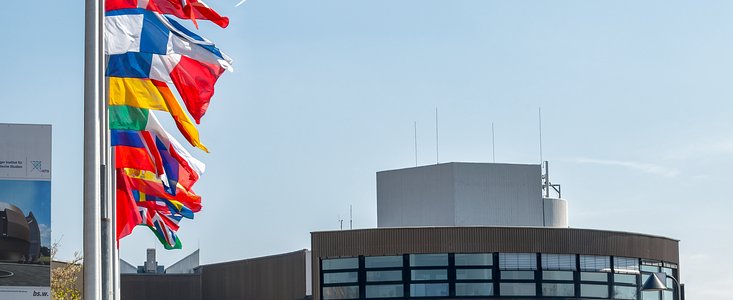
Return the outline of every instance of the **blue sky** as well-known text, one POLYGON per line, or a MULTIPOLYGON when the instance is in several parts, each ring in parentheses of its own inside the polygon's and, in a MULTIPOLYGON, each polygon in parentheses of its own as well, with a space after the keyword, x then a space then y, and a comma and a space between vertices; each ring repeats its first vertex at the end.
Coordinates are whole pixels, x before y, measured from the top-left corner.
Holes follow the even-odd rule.
MULTIPOLYGON (((233 22, 225 31, 205 23, 199 31, 235 59, 236 72, 223 75, 209 110, 200 127, 202 139, 212 153, 190 150, 209 167, 195 189, 204 197, 204 209, 193 222, 182 223, 184 250, 160 253, 158 260, 167 266, 200 247, 203 264, 309 248, 309 231, 336 229, 353 204, 355 228, 376 226, 375 171, 414 166, 413 122, 417 122, 419 165, 435 163, 434 108, 440 109, 440 162, 491 160, 491 122, 496 127, 496 157, 498 162, 539 163, 537 109, 542 106, 544 158, 550 160, 553 181, 560 182, 569 205, 571 226, 649 233, 681 239, 682 280, 691 299, 728 299, 729 291, 719 288, 733 285, 729 256, 733 233, 728 171, 733 167, 733 3, 726 1, 353 1, 249 0, 239 8, 234 1, 209 1, 233 22)), ((61 258, 81 250, 83 2, 44 1, 42 5, 13 1, 5 4, 0 23, 13 47, 4 47, 0 59, 3 113, 0 122, 53 124, 53 238, 62 242, 61 258)), ((142 263, 146 247, 159 247, 150 232, 142 227, 122 242, 122 257, 134 264, 142 263)), ((166 127, 174 130, 169 118, 161 115, 166 127)))

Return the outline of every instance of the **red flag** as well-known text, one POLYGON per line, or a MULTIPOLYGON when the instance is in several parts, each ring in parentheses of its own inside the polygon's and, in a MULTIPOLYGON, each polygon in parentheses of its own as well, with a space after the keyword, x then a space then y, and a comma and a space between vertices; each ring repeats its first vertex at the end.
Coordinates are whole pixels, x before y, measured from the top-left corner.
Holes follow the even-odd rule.
POLYGON ((187 109, 196 122, 198 124, 208 108, 210 100, 214 93, 214 86, 216 82, 225 70, 224 68, 217 64, 211 64, 195 60, 185 56, 181 56, 179 62, 171 71, 169 75, 187 109))
POLYGON ((150 0, 146 1, 130 0, 105 0, 105 10, 109 11, 122 9, 141 8, 165 14, 173 15, 179 18, 192 20, 198 29, 196 19, 204 20, 208 20, 223 28, 227 27, 229 23, 229 18, 220 15, 201 0, 188 0, 184 7, 182 0, 150 0))
POLYGON ((130 188, 128 178, 121 170, 117 170, 116 175, 116 227, 117 245, 119 249, 119 240, 124 237, 130 234, 136 225, 140 224, 142 220, 130 188))

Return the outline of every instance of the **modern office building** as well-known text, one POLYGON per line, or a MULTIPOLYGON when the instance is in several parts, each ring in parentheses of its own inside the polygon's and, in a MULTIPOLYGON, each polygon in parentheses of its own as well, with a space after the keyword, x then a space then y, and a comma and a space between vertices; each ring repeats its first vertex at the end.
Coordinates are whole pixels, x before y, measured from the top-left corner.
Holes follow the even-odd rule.
MULTIPOLYGON (((157 299, 162 296, 159 283, 176 291, 177 299, 271 299, 275 300, 410 299, 585 299, 666 300, 685 293, 672 288, 655 292, 641 292, 642 283, 654 272, 663 272, 679 279, 679 249, 677 240, 647 234, 570 228, 568 218, 568 204, 561 196, 559 185, 550 182, 547 164, 444 163, 435 165, 377 172, 377 228, 311 232, 311 251, 304 250, 278 255, 195 267, 192 274, 123 275, 122 280, 122 299, 157 299)), ((171 266, 191 266, 191 257, 171 266)))
POLYGON ((670 299, 680 291, 641 292, 641 286, 651 272, 664 272, 678 278, 679 253, 677 240, 647 234, 568 228, 567 202, 561 198, 560 186, 549 181, 547 165, 534 165, 473 163, 448 163, 377 173, 378 227, 373 229, 312 232, 314 299, 568 299, 670 299))

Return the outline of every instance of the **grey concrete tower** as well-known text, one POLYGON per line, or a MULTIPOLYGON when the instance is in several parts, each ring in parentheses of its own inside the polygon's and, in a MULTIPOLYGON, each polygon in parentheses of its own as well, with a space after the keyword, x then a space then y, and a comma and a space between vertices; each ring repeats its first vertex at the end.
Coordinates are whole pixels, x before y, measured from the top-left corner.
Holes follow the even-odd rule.
POLYGON ((459 163, 456 162, 377 172, 377 193, 378 227, 435 226, 525 226, 548 227, 568 227, 566 201, 559 198, 544 197, 542 169, 539 164, 460 163, 459 163))

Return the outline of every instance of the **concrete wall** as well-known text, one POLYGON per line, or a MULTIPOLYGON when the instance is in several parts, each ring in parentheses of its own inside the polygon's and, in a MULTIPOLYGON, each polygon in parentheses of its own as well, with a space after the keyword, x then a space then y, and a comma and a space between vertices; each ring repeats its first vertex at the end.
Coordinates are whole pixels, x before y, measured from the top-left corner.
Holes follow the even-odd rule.
POLYGON ((544 226, 540 165, 480 163, 447 163, 413 168, 377 172, 377 195, 378 227, 435 226, 470 226, 474 225, 493 226, 544 226))
POLYGON ((247 300, 301 300, 306 298, 306 249, 295 252, 231 262, 200 266, 203 299, 219 299, 224 300, 228 299, 247 300))
POLYGON ((499 164, 474 163, 454 163, 454 178, 455 226, 485 225, 494 226, 543 226, 543 210, 541 192, 541 174, 540 165, 499 164))
MULTIPOLYGON (((182 275, 146 274, 122 274, 120 278, 121 286, 121 300, 154 300, 165 299, 188 300, 203 300, 201 292, 201 279, 199 275, 182 275)), ((208 300, 214 298, 204 298, 208 300)))
POLYGON ((121 274, 121 300, 158 300, 165 299, 188 300, 206 300, 210 299, 225 300, 301 300, 306 299, 306 286, 307 278, 306 273, 312 272, 306 265, 306 259, 310 260, 310 256, 305 249, 294 252, 257 258, 200 266, 195 274, 121 274))
POLYGON ((378 227, 427 226, 435 225, 444 226, 455 226, 454 212, 453 169, 453 164, 441 164, 414 168, 377 172, 377 207, 378 227))

